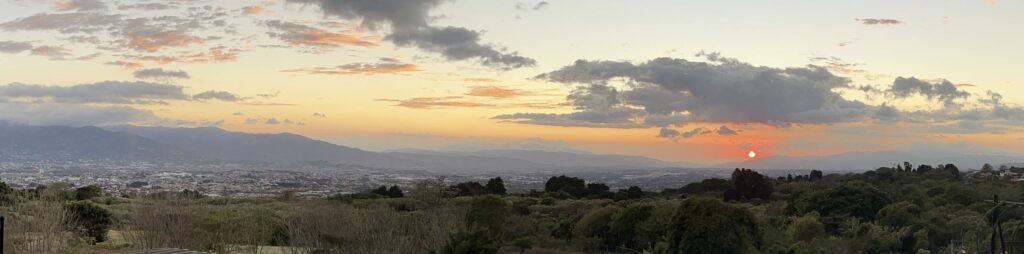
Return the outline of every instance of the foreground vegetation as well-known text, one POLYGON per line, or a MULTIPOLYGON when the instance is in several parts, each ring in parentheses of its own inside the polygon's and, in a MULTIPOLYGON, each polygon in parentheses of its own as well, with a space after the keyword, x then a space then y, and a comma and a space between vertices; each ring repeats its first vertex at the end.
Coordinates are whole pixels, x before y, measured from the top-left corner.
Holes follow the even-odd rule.
MULTIPOLYGON (((106 195, 94 185, 77 188, 59 184, 17 191, 0 184, 0 204, 8 223, 4 249, 19 253, 105 253, 110 250, 170 247, 221 253, 941 253, 987 253, 992 230, 985 214, 994 205, 986 200, 996 195, 1005 200, 1024 199, 1024 184, 1002 177, 1024 169, 983 167, 982 171, 965 175, 954 165, 916 166, 906 163, 893 168, 883 168, 858 174, 824 175, 818 170, 805 175, 770 179, 755 171, 737 168, 730 179, 712 179, 654 192, 635 187, 612 191, 607 185, 567 176, 551 177, 543 190, 508 194, 500 177, 483 183, 469 182, 449 185, 440 180, 423 181, 403 192, 398 185, 324 199, 304 199, 288 193, 266 198, 236 198, 206 197, 195 191, 116 197, 106 195)), ((1009 209, 1002 215, 1005 241, 1023 241, 1024 209, 1009 209)))

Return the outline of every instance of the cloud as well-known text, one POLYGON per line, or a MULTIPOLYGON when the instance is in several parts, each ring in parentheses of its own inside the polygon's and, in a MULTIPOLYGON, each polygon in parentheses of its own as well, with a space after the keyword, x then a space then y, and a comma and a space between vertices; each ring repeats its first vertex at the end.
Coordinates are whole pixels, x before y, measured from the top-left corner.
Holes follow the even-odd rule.
POLYGON ((381 63, 356 63, 341 65, 333 67, 319 67, 300 69, 294 69, 284 70, 281 72, 292 73, 318 74, 327 75, 365 75, 388 74, 396 74, 419 71, 418 66, 414 64, 387 62, 383 62, 381 63))
POLYGON ((461 97, 457 96, 449 96, 447 97, 428 97, 414 98, 405 100, 383 99, 379 99, 376 101, 383 101, 396 102, 395 106, 417 109, 451 108, 454 107, 465 108, 494 107, 494 104, 490 104, 466 101, 460 101, 461 97))
POLYGON ((709 134, 712 132, 708 129, 703 127, 698 127, 686 132, 681 133, 680 136, 684 138, 689 138, 700 135, 709 134))
POLYGON ((7 31, 34 30, 55 30, 65 34, 76 33, 86 33, 99 32, 122 21, 120 15, 85 12, 76 12, 72 13, 57 13, 53 14, 45 13, 41 13, 7 22, 0 24, 0 28, 7 31))
POLYGON ((738 132, 727 127, 728 126, 723 125, 721 126, 720 126, 716 132, 720 135, 738 135, 738 132))
POLYGON ((32 43, 27 42, 5 41, 0 41, 0 53, 5 53, 14 54, 33 49, 32 43))
POLYGON ((498 86, 474 86, 465 94, 469 96, 486 97, 504 99, 517 97, 531 95, 535 93, 528 91, 522 90, 509 88, 498 86))
POLYGON ((292 121, 288 119, 284 119, 282 120, 276 117, 272 117, 268 118, 246 118, 244 122, 245 124, 252 125, 262 124, 267 125, 289 125, 293 124, 302 126, 307 124, 303 122, 298 122, 292 121))
POLYGON ((148 111, 122 106, 95 106, 75 104, 51 103, 0 103, 0 120, 32 125, 62 125, 77 126, 110 125, 141 123, 159 120, 156 116, 148 111))
POLYGON ((446 1, 442 0, 383 0, 373 1, 351 0, 288 0, 291 2, 318 5, 325 14, 351 20, 359 20, 361 28, 373 31, 383 30, 387 26, 389 34, 385 38, 397 46, 404 47, 416 47, 422 50, 437 53, 449 60, 455 61, 476 59, 480 61, 483 65, 500 69, 509 69, 533 66, 537 63, 534 59, 521 56, 514 52, 510 53, 503 52, 494 46, 481 43, 479 32, 460 27, 450 26, 440 27, 431 25, 431 10, 446 1))
POLYGON ((16 83, 0 86, 0 98, 7 97, 7 98, 51 101, 61 103, 98 103, 121 104, 148 104, 161 103, 161 100, 185 100, 189 97, 183 93, 183 88, 175 85, 139 82, 104 81, 102 82, 69 86, 50 86, 16 83))
POLYGON ((232 102, 238 101, 242 101, 244 99, 232 93, 224 91, 217 91, 211 90, 209 91, 203 92, 192 96, 193 99, 204 101, 211 100, 218 100, 232 102))
MULTIPOLYGON (((210 44, 219 45, 212 48, 210 54, 214 54, 213 48, 220 48, 221 53, 236 53, 230 50, 224 50, 221 42, 243 36, 233 28, 233 23, 228 22, 228 11, 222 7, 198 4, 192 1, 173 1, 173 6, 190 5, 182 12, 173 14, 145 15, 150 13, 131 11, 117 13, 86 11, 79 10, 94 0, 75 0, 64 3, 76 6, 76 12, 41 13, 0 23, 0 30, 9 32, 26 31, 53 31, 62 34, 56 39, 78 44, 92 44, 94 49, 115 53, 110 55, 121 57, 120 61, 137 62, 144 58, 147 60, 159 58, 164 63, 175 61, 184 63, 195 62, 214 62, 209 60, 197 59, 199 54, 208 54, 202 51, 194 51, 200 46, 210 44), (167 53, 168 49, 174 49, 168 57, 167 53), (217 34, 209 36, 202 36, 198 34, 217 34)), ((152 8, 139 6, 146 11, 152 8)), ((118 9, 129 8, 123 6, 118 9)))
POLYGON ((175 8, 175 6, 169 4, 163 3, 140 3, 136 4, 130 4, 117 6, 119 10, 147 10, 151 11, 162 10, 166 10, 175 8))
POLYGON ((564 114, 524 113, 520 113, 499 115, 492 118, 498 120, 504 120, 510 122, 525 124, 572 127, 611 128, 646 128, 647 126, 635 122, 634 119, 643 115, 642 110, 620 108, 616 109, 601 111, 581 111, 564 114))
POLYGON ((107 8, 105 4, 100 0, 72 0, 68 1, 60 1, 56 3, 55 9, 58 11, 87 11, 106 10, 107 8))
POLYGON ((126 33, 127 41, 128 46, 137 50, 142 50, 148 52, 155 52, 167 47, 186 47, 195 44, 202 44, 207 41, 202 38, 185 34, 179 31, 144 30, 139 30, 126 33))
POLYGON ((133 77, 141 79, 190 79, 190 76, 187 72, 179 70, 178 71, 166 70, 159 68, 154 68, 150 69, 144 69, 133 72, 133 77))
POLYGON ((662 127, 659 132, 660 133, 656 136, 658 137, 667 138, 672 138, 680 136, 681 133, 677 130, 664 127, 662 127))
POLYGON ((571 85, 591 84, 577 87, 566 99, 578 111, 594 114, 616 110, 639 108, 643 111, 634 113, 635 118, 619 118, 630 123, 644 124, 643 119, 651 117, 656 126, 689 122, 788 123, 829 123, 858 121, 864 119, 871 107, 860 102, 843 99, 837 90, 849 87, 849 79, 832 75, 826 68, 814 66, 787 68, 775 68, 752 65, 713 54, 708 54, 708 62, 692 62, 684 59, 660 58, 638 64, 612 61, 580 61, 555 71, 540 75, 538 79, 571 85), (628 84, 625 90, 618 90, 607 83, 624 78, 628 84))
POLYGON ((853 20, 860 22, 865 25, 897 25, 902 24, 902 22, 898 20, 892 19, 885 19, 865 18, 856 18, 853 20))
POLYGON ((538 3, 531 9, 535 10, 539 10, 549 5, 551 5, 546 1, 542 1, 538 3))
POLYGON ((908 78, 901 77, 897 77, 894 81, 890 89, 886 90, 886 94, 896 98, 906 98, 915 95, 925 96, 927 99, 941 101, 947 107, 958 107, 957 99, 965 99, 969 97, 970 93, 960 90, 958 86, 946 80, 942 80, 932 83, 912 77, 908 78))
POLYGON ((327 115, 322 113, 314 113, 313 116, 316 117, 323 118, 327 118, 327 115))
POLYGON ((246 7, 242 7, 242 13, 247 14, 259 14, 264 13, 269 11, 269 10, 262 6, 244 6, 246 7))
POLYGON ((515 9, 519 11, 523 11, 534 10, 534 11, 539 10, 546 7, 546 6, 550 5, 550 3, 545 1, 541 1, 531 7, 530 6, 523 2, 517 2, 514 6, 515 9))
POLYGON ((120 66, 129 69, 139 69, 145 67, 142 63, 126 61, 109 61, 111 62, 107 62, 104 64, 111 65, 120 66))
POLYGON ((67 57, 71 56, 70 50, 62 47, 48 46, 40 46, 34 48, 30 51, 32 55, 43 56, 47 57, 51 59, 64 59, 67 57))
POLYGON ((374 41, 376 37, 363 37, 356 35, 330 32, 325 30, 301 24, 277 20, 264 22, 264 25, 272 29, 268 34, 272 37, 279 39, 291 45, 316 47, 318 52, 326 51, 331 48, 343 45, 365 47, 370 48, 379 46, 374 41))

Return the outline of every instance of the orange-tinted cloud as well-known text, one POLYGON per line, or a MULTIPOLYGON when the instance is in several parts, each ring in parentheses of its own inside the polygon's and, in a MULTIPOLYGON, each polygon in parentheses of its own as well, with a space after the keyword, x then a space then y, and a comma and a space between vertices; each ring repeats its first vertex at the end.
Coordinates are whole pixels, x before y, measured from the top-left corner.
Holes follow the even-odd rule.
POLYGON ((166 31, 168 32, 144 33, 129 35, 127 36, 128 46, 140 50, 151 52, 155 52, 165 47, 185 47, 194 44, 201 44, 206 43, 204 39, 172 31, 166 31))
POLYGON ((222 47, 217 47, 211 48, 206 52, 179 55, 175 56, 145 56, 134 58, 140 60, 159 64, 182 63, 212 63, 233 62, 237 60, 238 54, 242 50, 234 49, 230 49, 220 46, 222 47))
POLYGON ((529 95, 533 95, 535 93, 528 91, 522 90, 503 87, 497 86, 473 86, 470 90, 466 95, 472 96, 498 98, 503 99, 529 95))
POLYGON ((120 66, 122 67, 133 70, 142 68, 144 65, 140 63, 136 62, 122 61, 111 61, 113 62, 108 62, 105 64, 110 65, 120 66))
POLYGON ((475 82, 486 83, 490 83, 497 82, 498 80, 491 78, 465 78, 464 81, 475 82))
POLYGON ((247 6, 242 8, 243 13, 246 14, 259 14, 264 13, 269 11, 269 10, 262 6, 247 6))
POLYGON ((379 40, 379 36, 361 36, 350 34, 337 33, 314 27, 296 23, 276 20, 266 22, 265 25, 275 30, 269 34, 291 45, 322 47, 336 47, 341 45, 345 45, 365 47, 375 47, 379 46, 373 41, 379 40))
POLYGON ((335 66, 336 67, 319 67, 300 69, 294 69, 284 70, 281 72, 296 73, 334 75, 355 75, 359 74, 364 75, 389 74, 397 74, 407 72, 412 72, 419 71, 419 67, 415 64, 386 62, 373 64, 367 63, 358 63, 335 66))
POLYGON ((419 109, 450 108, 452 107, 461 108, 493 107, 496 105, 490 104, 466 101, 458 101, 463 97, 455 96, 449 96, 445 97, 423 97, 404 100, 386 99, 379 99, 376 101, 383 101, 396 102, 395 106, 419 109))

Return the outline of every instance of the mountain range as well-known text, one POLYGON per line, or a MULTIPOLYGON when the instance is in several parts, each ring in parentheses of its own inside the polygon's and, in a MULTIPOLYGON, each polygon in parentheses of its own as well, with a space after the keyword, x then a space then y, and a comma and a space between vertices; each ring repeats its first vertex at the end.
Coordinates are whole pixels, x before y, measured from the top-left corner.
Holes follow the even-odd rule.
POLYGON ((400 150, 376 152, 329 143, 290 133, 260 134, 233 132, 214 127, 184 128, 130 126, 92 127, 46 126, 20 125, 0 122, 0 160, 10 159, 37 160, 70 159, 144 161, 250 162, 286 164, 299 162, 322 161, 341 164, 381 168, 428 170, 443 172, 500 171, 514 171, 568 168, 598 168, 621 169, 656 168, 736 168, 771 169, 867 170, 904 162, 933 164, 953 163, 964 168, 978 168, 985 163, 997 165, 1024 161, 1019 157, 1001 155, 973 154, 951 149, 923 149, 906 151, 855 152, 824 156, 808 156, 800 157, 778 156, 706 166, 683 162, 673 162, 638 156, 595 154, 580 152, 502 149, 467 151, 400 150))
POLYGON ((468 153, 413 151, 398 151, 374 152, 325 142, 290 133, 264 134, 233 132, 213 127, 191 128, 147 127, 126 125, 106 127, 35 126, 0 123, 0 160, 17 156, 23 159, 80 159, 103 160, 232 162, 289 163, 319 161, 379 168, 429 170, 449 172, 454 171, 502 171, 589 167, 608 168, 623 167, 636 168, 684 166, 688 164, 667 162, 644 157, 540 151, 512 150, 493 150, 468 153))

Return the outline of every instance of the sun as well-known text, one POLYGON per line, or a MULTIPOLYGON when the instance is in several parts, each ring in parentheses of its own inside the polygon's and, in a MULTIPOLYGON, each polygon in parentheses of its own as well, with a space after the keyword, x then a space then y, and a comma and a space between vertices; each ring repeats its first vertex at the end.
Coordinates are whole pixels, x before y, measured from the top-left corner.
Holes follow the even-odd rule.
POLYGON ((756 158, 757 154, 755 151, 752 150, 748 152, 747 156, 752 159, 755 158, 756 158))

